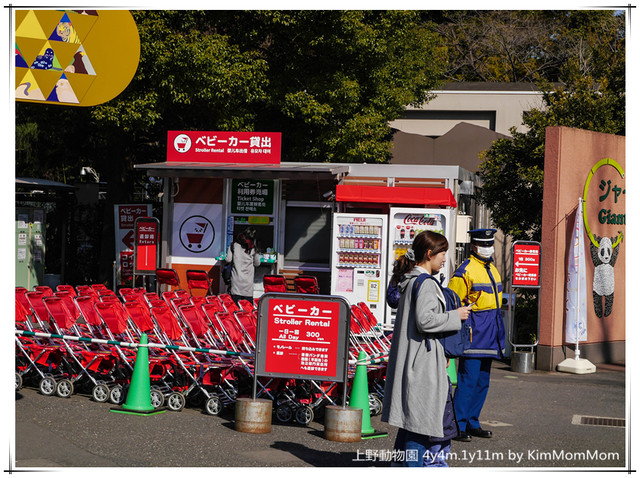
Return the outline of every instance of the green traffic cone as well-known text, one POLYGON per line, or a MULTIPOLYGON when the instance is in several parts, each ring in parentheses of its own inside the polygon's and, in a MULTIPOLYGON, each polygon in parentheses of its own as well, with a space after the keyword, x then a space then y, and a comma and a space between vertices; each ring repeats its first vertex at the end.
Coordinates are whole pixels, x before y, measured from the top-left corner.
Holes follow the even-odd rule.
POLYGON ((456 359, 449 359, 449 365, 447 368, 447 373, 452 386, 457 386, 457 376, 456 363, 456 359))
POLYGON ((151 402, 151 391, 149 370, 148 347, 143 346, 148 344, 148 339, 147 334, 142 333, 140 340, 140 345, 144 345, 138 348, 132 376, 125 403, 120 407, 112 408, 111 411, 119 413, 124 413, 144 415, 163 413, 165 410, 155 410, 151 402))
POLYGON ((371 426, 369 402, 369 396, 367 372, 367 367, 365 363, 367 357, 364 351, 360 351, 358 357, 355 375, 353 380, 351 394, 348 407, 359 408, 363 411, 361 434, 362 432, 362 438, 370 438, 383 437, 389 435, 386 433, 377 433, 375 429, 371 426))

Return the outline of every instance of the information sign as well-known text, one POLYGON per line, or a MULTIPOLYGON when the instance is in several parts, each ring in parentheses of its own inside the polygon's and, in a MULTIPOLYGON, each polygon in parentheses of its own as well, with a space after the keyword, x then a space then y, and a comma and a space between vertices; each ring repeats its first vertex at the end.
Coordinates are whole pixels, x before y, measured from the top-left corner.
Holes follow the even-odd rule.
POLYGON ((114 207, 115 231, 115 256, 119 263, 119 267, 120 273, 118 277, 119 280, 118 285, 124 285, 130 280, 133 273, 134 226, 135 220, 139 217, 149 217, 152 213, 150 204, 116 204, 114 207), (129 254, 123 254, 123 252, 129 252, 129 254))
POLYGON ((310 379, 318 379, 342 382, 346 379, 346 366, 350 308, 343 297, 312 295, 267 293, 261 299, 259 305, 258 338, 258 347, 256 361, 256 375, 310 379))
POLYGON ((157 267, 159 235, 159 222, 156 218, 146 217, 136 219, 134 228, 135 234, 134 265, 134 273, 137 275, 150 275, 155 273, 157 267))
POLYGON ((168 131, 167 142, 167 162, 174 162, 235 163, 252 164, 279 164, 281 160, 281 132, 240 132, 218 131, 168 131))
POLYGON ((274 180, 257 180, 233 179, 231 193, 232 197, 231 210, 231 214, 256 214, 273 215, 274 180))
POLYGON ((522 241, 516 241, 513 245, 513 263, 512 286, 518 287, 540 288, 540 266, 541 248, 540 243, 536 242, 522 241))

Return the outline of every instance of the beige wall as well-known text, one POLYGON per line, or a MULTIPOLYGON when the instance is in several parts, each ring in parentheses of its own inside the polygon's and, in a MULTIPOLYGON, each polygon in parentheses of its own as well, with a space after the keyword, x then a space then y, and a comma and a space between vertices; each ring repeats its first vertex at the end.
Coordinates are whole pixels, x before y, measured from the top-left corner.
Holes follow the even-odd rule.
POLYGON ((418 134, 426 136, 440 136, 445 134, 461 121, 490 129, 491 122, 495 122, 494 132, 510 136, 509 128, 515 126, 518 131, 523 132, 527 130, 522 124, 522 113, 533 108, 544 108, 541 92, 527 91, 435 91, 436 98, 419 107, 407 107, 406 111, 410 114, 414 112, 444 112, 448 114, 433 118, 428 117, 420 118, 418 114, 411 118, 394 120, 390 123, 391 127, 407 133, 418 134), (494 119, 489 118, 490 113, 494 119))
MULTIPOLYGON (((563 357, 556 352, 566 345, 564 341, 567 255, 579 197, 583 196, 586 181, 592 168, 602 159, 611 158, 625 169, 625 137, 618 136, 564 127, 549 127, 546 131, 544 174, 544 194, 542 236, 542 276, 540 326, 540 346, 538 353, 547 353, 550 357, 539 357, 538 362, 546 363, 551 370, 563 357)), ((600 349, 619 349, 619 342, 625 341, 625 251, 628 243, 624 238, 618 247, 618 256, 613 270, 615 283, 613 309, 609 317, 597 317, 594 308, 593 290, 595 267, 589 246, 591 242, 585 233, 587 274, 588 344, 601 344, 600 349)), ((601 210, 625 214, 625 181, 614 167, 606 165, 599 168, 591 179, 586 198, 587 210, 586 219, 594 235, 615 238, 626 229, 623 224, 601 224, 598 217, 601 210), (613 190, 616 185, 621 190, 616 202, 613 190)), ((596 349, 585 346, 585 350, 596 349)))

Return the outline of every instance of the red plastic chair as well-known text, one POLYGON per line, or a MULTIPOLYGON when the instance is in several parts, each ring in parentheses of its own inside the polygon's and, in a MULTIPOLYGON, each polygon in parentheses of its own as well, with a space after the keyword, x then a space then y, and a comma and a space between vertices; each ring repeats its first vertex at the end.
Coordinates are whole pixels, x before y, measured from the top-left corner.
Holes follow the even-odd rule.
POLYGON ((282 275, 264 275, 263 278, 263 285, 265 293, 268 292, 287 292, 287 287, 285 277, 282 275))
POLYGON ((158 284, 163 284, 168 285, 173 287, 178 286, 180 282, 178 274, 176 270, 169 268, 157 268, 156 271, 156 280, 158 284))
POLYGON ((205 290, 207 294, 209 294, 212 281, 206 272, 202 270, 187 270, 186 273, 188 287, 190 294, 193 289, 200 290, 205 290))
POLYGON ((317 279, 315 276, 305 275, 298 275, 294 280, 294 285, 296 293, 311 294, 319 294, 319 288, 317 279))

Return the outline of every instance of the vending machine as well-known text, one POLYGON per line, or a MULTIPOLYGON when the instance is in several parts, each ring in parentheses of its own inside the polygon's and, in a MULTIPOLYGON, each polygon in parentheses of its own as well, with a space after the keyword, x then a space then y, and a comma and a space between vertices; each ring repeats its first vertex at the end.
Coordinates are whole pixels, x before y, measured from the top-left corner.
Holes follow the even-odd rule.
POLYGON ((333 224, 331 266, 331 294, 342 296, 351 304, 362 302, 366 303, 380 323, 384 322, 386 305, 385 301, 387 277, 387 262, 386 258, 387 244, 387 215, 339 213, 334 213, 333 224))
MULTIPOLYGON (((387 253, 387 285, 391 278, 393 270, 393 265, 397 258, 403 255, 412 244, 415 236, 426 229, 445 235, 449 243, 449 250, 447 254, 447 261, 445 267, 439 272, 438 276, 443 285, 447 284, 454 270, 456 240, 455 233, 454 215, 455 211, 450 209, 398 208, 390 208, 389 217, 389 245, 387 253)), ((395 318, 395 310, 387 306, 385 323, 392 324, 395 318)))

